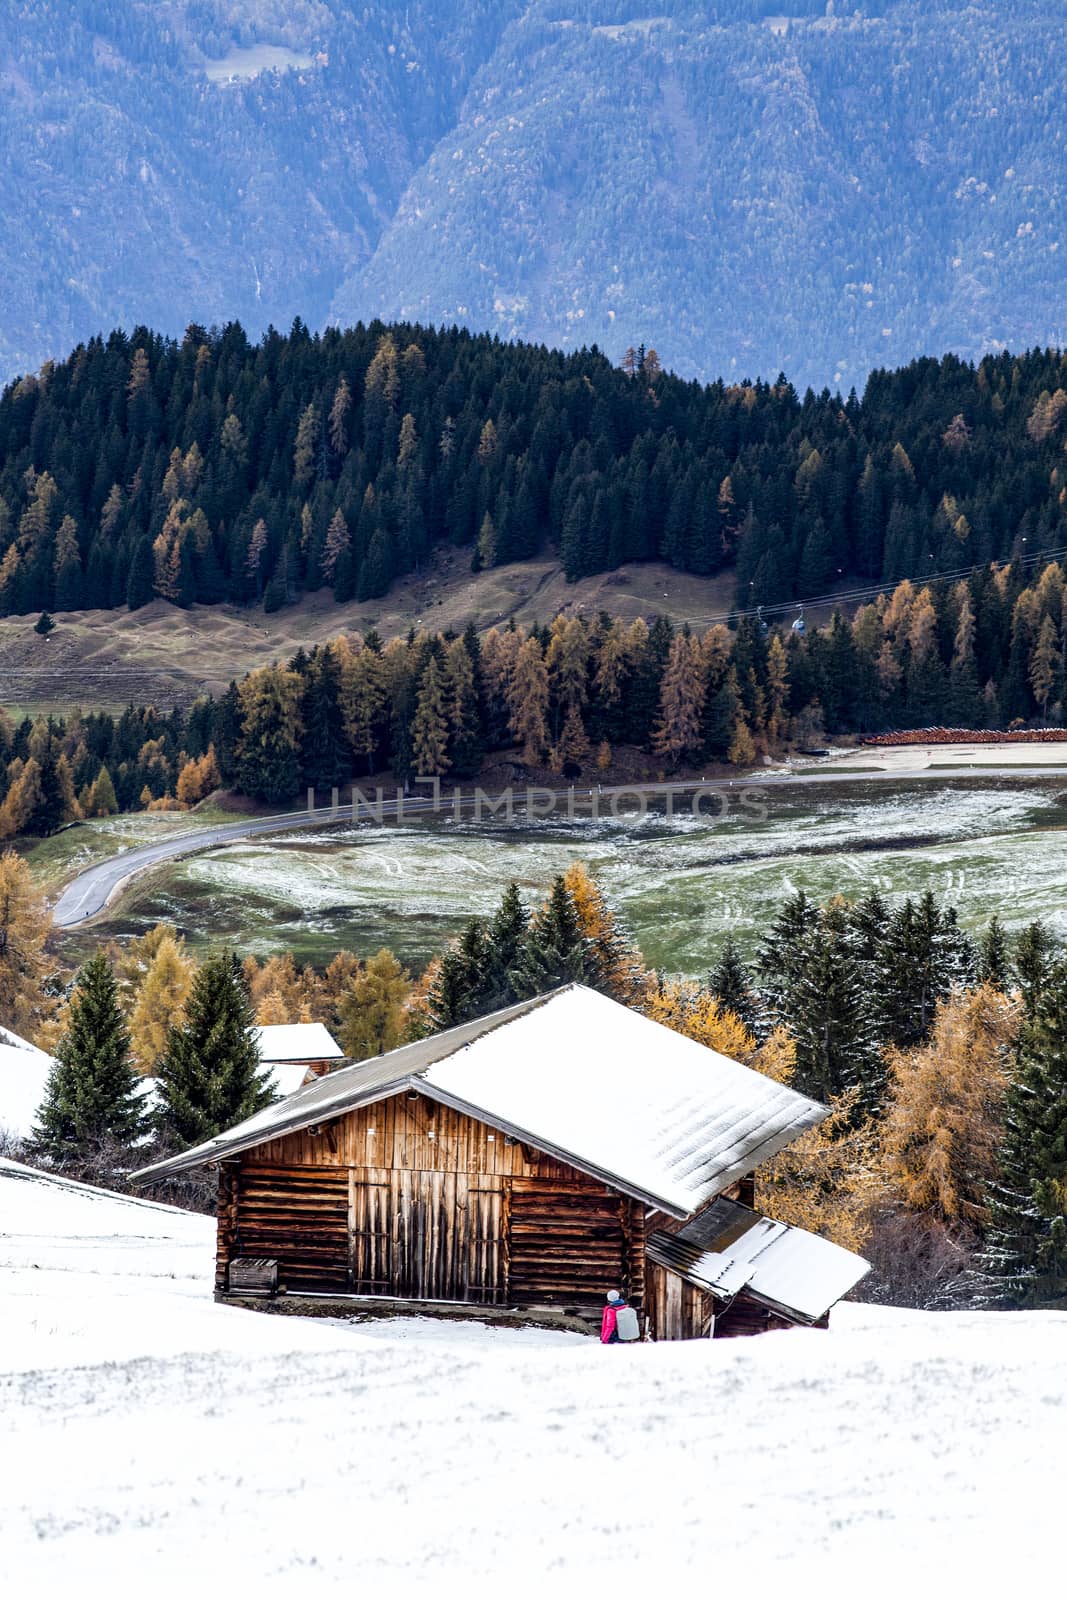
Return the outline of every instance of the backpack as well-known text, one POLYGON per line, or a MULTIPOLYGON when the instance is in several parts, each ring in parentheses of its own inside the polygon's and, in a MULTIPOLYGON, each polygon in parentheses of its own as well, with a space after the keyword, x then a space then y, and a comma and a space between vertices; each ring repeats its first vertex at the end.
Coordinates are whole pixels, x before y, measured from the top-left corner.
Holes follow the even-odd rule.
POLYGON ((632 1306, 624 1305, 618 1308, 616 1316, 616 1331, 619 1342, 625 1342, 640 1340, 640 1326, 637 1312, 632 1306))

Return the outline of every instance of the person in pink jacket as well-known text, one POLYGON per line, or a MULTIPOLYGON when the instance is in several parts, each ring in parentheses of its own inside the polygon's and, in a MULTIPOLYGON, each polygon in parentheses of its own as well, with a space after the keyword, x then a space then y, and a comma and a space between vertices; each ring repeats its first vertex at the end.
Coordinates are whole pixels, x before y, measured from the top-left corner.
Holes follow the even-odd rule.
POLYGON ((623 1295, 618 1290, 610 1290, 607 1295, 607 1302, 603 1310, 600 1339, 603 1344, 612 1344, 620 1342, 628 1342, 639 1337, 639 1324, 635 1313, 628 1305, 623 1295), (620 1326, 620 1313, 627 1313, 622 1319, 620 1326))

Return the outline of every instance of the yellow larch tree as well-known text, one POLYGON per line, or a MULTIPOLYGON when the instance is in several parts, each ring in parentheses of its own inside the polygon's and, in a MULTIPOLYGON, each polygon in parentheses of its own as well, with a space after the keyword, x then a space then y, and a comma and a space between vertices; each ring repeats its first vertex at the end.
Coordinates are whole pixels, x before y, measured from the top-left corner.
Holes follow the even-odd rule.
POLYGON ((339 1008, 340 1042, 347 1056, 357 1061, 388 1052, 404 1042, 406 1027, 406 1008, 411 988, 410 976, 392 952, 384 948, 369 959, 341 1001, 339 1008))
POLYGON ((531 636, 524 639, 515 656, 514 668, 508 687, 509 729, 522 748, 522 760, 529 765, 541 761, 547 739, 548 674, 541 646, 537 639, 531 636))
POLYGON ((831 1102, 829 1118, 802 1135, 756 1170, 756 1207, 774 1219, 822 1235, 845 1248, 861 1253, 870 1234, 873 1215, 885 1187, 879 1170, 876 1131, 871 1123, 855 1123, 855 1090, 831 1102))
POLYGON ((25 861, 11 849, 0 855, 0 1020, 22 1036, 32 1037, 37 1026, 53 1009, 41 991, 40 981, 45 967, 44 947, 52 925, 51 915, 25 861))
POLYGON ((890 1096, 883 1124, 881 1165, 889 1197, 909 1210, 929 1214, 943 1222, 980 1227, 985 1223, 987 1188, 995 1176, 1013 1048, 1022 1022, 1021 1000, 987 984, 976 989, 954 993, 938 1006, 930 1042, 910 1050, 889 1052, 890 1096))
POLYGON ((602 893, 590 875, 584 863, 574 862, 564 874, 564 885, 573 905, 582 934, 592 945, 596 953, 602 981, 613 997, 625 1004, 641 1004, 649 986, 650 979, 638 953, 619 926, 602 893))
POLYGON ((256 1021, 260 1026, 283 1025, 289 1023, 292 1019, 290 1011, 281 993, 275 988, 265 996, 256 1008, 256 1021))
POLYGON ((169 930, 160 942, 138 989, 130 1016, 129 1028, 135 1064, 142 1074, 151 1076, 156 1060, 162 1054, 170 1025, 182 1022, 186 1002, 195 976, 195 963, 184 949, 184 944, 169 930))

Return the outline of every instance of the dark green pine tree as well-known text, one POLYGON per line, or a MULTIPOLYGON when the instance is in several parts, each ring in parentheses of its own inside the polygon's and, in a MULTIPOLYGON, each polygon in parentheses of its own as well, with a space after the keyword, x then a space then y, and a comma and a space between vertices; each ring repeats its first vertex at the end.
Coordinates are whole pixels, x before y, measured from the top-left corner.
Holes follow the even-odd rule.
POLYGON ((991 984, 1006 992, 1011 983, 1012 971, 1007 938, 998 917, 994 915, 979 939, 977 950, 977 975, 980 982, 991 984))
POLYGON ((266 1075, 261 1072, 251 1003, 238 960, 231 950, 212 954, 197 972, 186 1010, 185 1023, 171 1027, 158 1068, 159 1105, 157 1115, 158 1129, 166 1142, 185 1149, 219 1133, 268 1105, 274 1096, 266 1075))
POLYGON ((351 775, 351 758, 344 732, 344 723, 340 700, 340 672, 336 654, 330 644, 316 648, 307 666, 303 708, 304 731, 302 746, 304 784, 323 792, 341 784, 351 775))
POLYGON ((468 923, 462 936, 441 958, 440 967, 428 994, 428 1006, 433 1029, 438 1030, 456 1026, 482 1014, 491 1008, 487 1003, 490 971, 489 942, 486 924, 476 917, 468 923))
POLYGON ((862 962, 873 965, 881 959, 885 939, 891 916, 890 907, 876 888, 852 907, 849 914, 849 920, 855 953, 862 962))
POLYGON ((531 920, 516 962, 509 976, 516 995, 521 998, 536 995, 568 983, 595 983, 598 965, 595 953, 582 933, 573 903, 561 875, 555 879, 549 899, 531 920))
POLYGON ((816 1098, 827 1099, 852 1089, 857 1089, 856 1120, 879 1113, 885 1100, 886 1073, 869 1001, 865 970, 853 951, 846 907, 833 903, 823 911, 817 923, 800 939, 782 1006, 783 1020, 796 1041, 797 1057, 795 1087, 816 1098))
POLYGON ((226 785, 236 781, 238 770, 237 750, 241 734, 242 718, 239 694, 236 683, 231 680, 227 690, 217 702, 211 703, 211 729, 209 741, 214 743, 221 777, 226 785))
POLYGON ((485 695, 481 664, 481 646, 473 623, 468 623, 463 634, 463 643, 471 662, 471 682, 457 711, 449 747, 452 773, 457 777, 475 777, 480 771, 486 750, 485 729, 485 695))
POLYGON ((702 753, 707 760, 715 762, 726 762, 735 730, 740 700, 735 673, 728 673, 720 685, 710 690, 706 697, 702 717, 702 753))
POLYGON ((937 1005, 956 986, 972 981, 975 970, 974 945, 959 926, 953 907, 942 911, 929 890, 915 903, 908 897, 891 918, 885 941, 885 1040, 904 1049, 922 1043, 929 1035, 937 1005))
POLYGON ((886 942, 892 915, 890 907, 876 888, 850 908, 848 918, 853 952, 865 975, 869 1011, 879 1040, 884 1040, 888 1035, 888 1018, 889 1005, 886 942))
POLYGON ((24 831, 32 835, 46 837, 56 832, 64 824, 65 806, 60 782, 54 745, 51 737, 39 760, 39 797, 24 825, 24 831))
POLYGON ((98 951, 79 972, 72 995, 67 1029, 58 1044, 33 1139, 35 1153, 61 1165, 102 1155, 117 1145, 127 1150, 143 1130, 143 1112, 136 1090, 139 1079, 129 1060, 130 1039, 118 1002, 117 986, 111 966, 103 953, 98 951))
POLYGON ((751 981, 751 977, 737 944, 731 936, 727 936, 719 952, 718 959, 708 975, 707 987, 721 1005, 733 1012, 751 1033, 757 1034, 759 1022, 759 1003, 751 981))
MULTIPOLYGON (((941 914, 942 959, 949 986, 955 988, 971 986, 977 980, 977 950, 974 942, 959 923, 957 907, 948 906, 941 914)), ((932 902, 933 896, 928 894, 932 902)))
POLYGON ((785 1002, 798 976, 806 939, 819 925, 819 910, 800 889, 782 904, 765 937, 758 956, 757 968, 772 1020, 776 1022, 784 1021, 785 1002))
POLYGON ((1059 961, 1051 973, 1033 1017, 1024 1031, 1016 1076, 1008 1092, 1005 1131, 1001 1147, 999 1177, 990 1190, 990 1222, 982 1265, 992 1299, 1008 1307, 1067 1310, 1067 962, 1059 961))
POLYGON ((1020 933, 1015 943, 1014 968, 1027 1016, 1031 1019, 1035 1014, 1047 984, 1054 961, 1054 941, 1048 929, 1040 920, 1031 923, 1020 933))
POLYGON ((512 882, 505 888, 500 905, 489 923, 487 932, 488 946, 487 1010, 495 1010, 513 1003, 519 997, 510 977, 520 959, 530 921, 530 915, 523 903, 516 884, 512 882))

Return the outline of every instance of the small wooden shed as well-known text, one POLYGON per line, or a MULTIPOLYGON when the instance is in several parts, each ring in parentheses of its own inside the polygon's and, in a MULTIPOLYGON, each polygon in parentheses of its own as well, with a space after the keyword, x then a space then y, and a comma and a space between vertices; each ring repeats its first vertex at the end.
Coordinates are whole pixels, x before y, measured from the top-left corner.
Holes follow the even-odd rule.
POLYGON ((213 1140, 135 1175, 143 1183, 212 1163, 219 1172, 217 1298, 240 1297, 256 1280, 248 1261, 275 1262, 278 1285, 290 1295, 494 1307, 595 1318, 609 1289, 618 1287, 648 1316, 652 1337, 690 1337, 714 1331, 712 1305, 723 1310, 722 1286, 693 1279, 693 1249, 678 1233, 721 1197, 751 1201, 753 1169, 826 1115, 824 1107, 582 986, 573 985, 323 1077, 213 1140), (671 1275, 701 1304, 699 1313, 679 1318, 672 1309, 681 1292, 664 1286, 671 1275))
POLYGON ((659 1338, 676 1339, 749 1334, 790 1326, 826 1326, 830 1309, 865 1276, 870 1267, 862 1258, 828 1240, 762 1216, 740 1201, 722 1196, 676 1231, 654 1230, 647 1237, 646 1304, 659 1338))
POLYGON ((345 1059, 343 1050, 322 1023, 259 1025, 253 1030, 260 1058, 260 1065, 278 1094, 285 1095, 293 1092, 309 1079, 322 1076, 338 1067, 345 1059))

